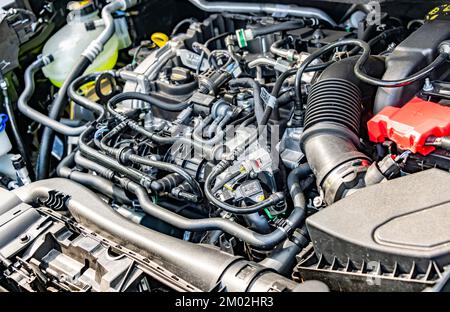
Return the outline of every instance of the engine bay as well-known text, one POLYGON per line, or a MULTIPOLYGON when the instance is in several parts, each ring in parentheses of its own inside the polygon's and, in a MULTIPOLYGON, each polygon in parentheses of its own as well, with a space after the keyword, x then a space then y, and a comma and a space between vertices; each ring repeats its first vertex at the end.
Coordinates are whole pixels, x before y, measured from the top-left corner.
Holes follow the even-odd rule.
POLYGON ((404 291, 445 290, 450 273, 450 208, 447 190, 450 179, 450 5, 432 2, 413 4, 408 1, 384 1, 361 4, 352 1, 262 2, 188 0, 184 1, 26 1, 6 2, 0 12, 0 79, 2 105, 0 114, 0 291, 178 292, 404 291))

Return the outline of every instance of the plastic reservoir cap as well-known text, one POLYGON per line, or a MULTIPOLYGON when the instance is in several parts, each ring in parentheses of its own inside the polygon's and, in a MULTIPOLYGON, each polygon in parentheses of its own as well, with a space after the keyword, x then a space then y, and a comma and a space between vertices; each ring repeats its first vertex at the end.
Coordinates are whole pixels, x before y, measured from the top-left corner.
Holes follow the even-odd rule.
POLYGON ((6 122, 9 120, 8 115, 4 114, 0 114, 0 156, 2 156, 6 154, 11 150, 12 146, 7 134, 5 130, 6 126, 6 122))
POLYGON ((424 155, 431 153, 436 147, 426 145, 426 141, 430 136, 437 137, 450 136, 450 107, 445 106, 435 103, 426 101, 416 97, 400 108, 392 107, 386 107, 371 119, 368 124, 369 139, 374 142, 384 142, 386 138, 396 143, 399 148, 424 155))
POLYGON ((92 13, 96 10, 95 6, 92 0, 85 0, 83 1, 70 1, 67 6, 67 9, 71 11, 75 11, 82 16, 92 13))
POLYGON ((6 127, 6 122, 7 122, 9 118, 8 115, 4 114, 0 114, 0 132, 3 132, 6 127))

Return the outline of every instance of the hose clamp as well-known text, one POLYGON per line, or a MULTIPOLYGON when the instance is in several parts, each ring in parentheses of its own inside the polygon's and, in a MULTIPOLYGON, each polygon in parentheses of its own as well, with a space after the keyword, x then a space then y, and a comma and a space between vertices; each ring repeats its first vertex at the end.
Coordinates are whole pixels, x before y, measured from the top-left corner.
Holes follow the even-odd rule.
POLYGON ((82 56, 86 57, 92 63, 95 59, 101 52, 103 49, 103 45, 100 41, 96 40, 93 40, 90 45, 82 52, 82 56))
POLYGON ((53 62, 54 60, 54 59, 53 55, 49 54, 47 55, 42 55, 39 57, 43 63, 44 65, 45 66, 46 66, 53 62))
POLYGON ((439 46, 439 52, 442 54, 447 54, 447 60, 450 56, 450 40, 448 40, 441 42, 441 44, 439 46))

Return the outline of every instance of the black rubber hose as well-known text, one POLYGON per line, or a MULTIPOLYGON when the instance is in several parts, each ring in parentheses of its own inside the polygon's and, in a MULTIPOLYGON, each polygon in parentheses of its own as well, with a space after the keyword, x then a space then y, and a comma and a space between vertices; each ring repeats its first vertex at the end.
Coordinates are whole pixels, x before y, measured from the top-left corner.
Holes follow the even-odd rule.
POLYGON ((209 46, 211 43, 224 38, 231 34, 230 32, 226 32, 216 36, 212 37, 206 41, 204 45, 199 44, 199 48, 200 47, 202 51, 201 51, 196 71, 197 76, 200 72, 201 67, 203 62, 204 57, 209 53, 209 46))
POLYGON ((110 198, 124 204, 130 205, 132 202, 125 193, 123 189, 116 186, 114 183, 107 179, 99 176, 88 173, 84 173, 71 168, 75 163, 75 158, 76 150, 63 159, 58 166, 56 171, 58 176, 65 178, 70 179, 94 190, 109 197, 110 198))
POLYGON ((174 137, 164 137, 154 133, 150 132, 138 124, 138 123, 121 113, 116 111, 114 106, 109 101, 107 105, 107 110, 113 117, 122 122, 126 121, 128 126, 133 130, 145 136, 151 140, 159 144, 166 145, 175 143, 178 138, 174 137))
POLYGON ((252 214, 243 215, 242 217, 250 229, 254 230, 259 233, 266 234, 270 233, 271 232, 271 228, 269 224, 268 220, 265 216, 258 213, 254 213, 252 214))
MULTIPOLYGON (((58 120, 64 110, 67 103, 67 91, 72 81, 81 75, 88 67, 91 63, 89 59, 83 56, 82 56, 74 66, 72 70, 68 75, 60 89, 56 98, 53 102, 50 109, 49 116, 51 119, 58 120)), ((37 179, 43 179, 48 178, 51 155, 51 151, 55 134, 53 130, 47 127, 43 131, 40 144, 41 142, 36 170, 37 170, 37 179)))
POLYGON ((120 148, 115 148, 108 145, 107 142, 108 142, 121 133, 127 126, 127 121, 122 121, 124 122, 121 122, 103 136, 103 138, 98 142, 97 138, 94 138, 94 142, 97 146, 101 150, 119 160, 125 161, 125 159, 121 159, 121 154, 123 153, 124 149, 120 148))
MULTIPOLYGON (((253 111, 262 113, 264 110, 261 97, 261 88, 260 84, 253 79, 251 78, 237 78, 239 79, 234 79, 229 82, 229 86, 232 87, 247 87, 252 88, 253 92, 253 95, 255 110, 253 111)), ((263 116, 260 116, 256 115, 257 121, 260 122, 262 117, 263 116)))
MULTIPOLYGON (((289 233, 301 224, 303 215, 298 209, 292 211, 286 222, 286 227, 276 229, 270 233, 266 234, 260 234, 234 222, 227 219, 219 218, 196 219, 192 220, 179 215, 179 214, 165 209, 153 203, 149 198, 146 190, 136 182, 129 181, 129 179, 117 178, 125 188, 136 195, 143 210, 149 215, 183 230, 199 232, 220 230, 236 237, 257 248, 264 249, 270 249, 279 244, 288 237, 289 233)), ((95 162, 84 158, 75 153, 75 162, 84 168, 96 171, 98 173, 106 172, 108 175, 110 170, 95 162)))
MULTIPOLYGON (((168 236, 134 223, 118 214, 95 194, 84 187, 67 179, 54 179, 35 182, 13 192, 23 202, 30 204, 34 203, 38 199, 47 199, 49 191, 56 189, 63 193, 71 195, 67 203, 69 211, 79 223, 102 236, 114 238, 115 242, 155 262, 162 267, 166 268, 176 276, 182 278, 195 288, 182 287, 187 291, 194 290, 211 291, 221 285, 228 291, 271 291, 275 286, 286 291, 319 290, 327 290, 326 286, 311 281, 311 285, 307 283, 299 284, 257 264, 229 254, 216 249, 188 242, 168 236), (246 272, 244 280, 239 272, 246 272)), ((155 205, 147 198, 146 207, 151 209, 155 205)))
POLYGON ((405 28, 402 26, 400 27, 398 27, 391 29, 386 30, 377 35, 371 39, 367 42, 371 48, 372 47, 373 47, 378 43, 383 40, 385 40, 392 36, 397 36, 405 32, 405 28))
POLYGON ((75 153, 74 159, 75 163, 80 167, 94 171, 99 175, 109 180, 113 180, 116 175, 114 171, 103 166, 97 162, 91 160, 82 156, 80 150, 75 153))
POLYGON ((130 167, 127 167, 121 164, 116 160, 107 155, 101 153, 88 145, 87 142, 88 142, 87 137, 95 128, 91 127, 81 134, 79 140, 79 148, 82 154, 89 158, 94 160, 109 168, 126 176, 147 188, 150 188, 151 181, 150 177, 135 169, 130 167))
POLYGON ((139 156, 135 154, 131 154, 126 157, 129 161, 160 169, 161 170, 169 172, 176 173, 182 177, 191 187, 195 194, 203 198, 203 194, 201 188, 196 180, 186 171, 182 168, 174 164, 158 161, 152 159, 139 156))
POLYGON ((268 234, 260 234, 234 222, 227 219, 219 218, 196 219, 194 220, 185 218, 173 212, 167 210, 155 204, 150 200, 146 191, 135 182, 127 183, 128 190, 136 195, 143 210, 150 215, 183 230, 198 232, 220 230, 238 238, 256 248, 267 250, 279 244, 286 239, 291 231, 299 225, 303 215, 297 210, 293 210, 286 223, 287 228, 278 228, 268 234))
POLYGON ((279 93, 282 87, 282 86, 286 79, 295 74, 296 74, 297 70, 297 68, 292 68, 282 73, 278 78, 275 83, 271 93, 272 96, 277 97, 279 96, 279 93))
MULTIPOLYGON (((281 74, 276 81, 272 90, 271 95, 276 98, 278 99, 279 93, 283 84, 286 79, 293 75, 297 72, 297 68, 293 68, 286 71, 281 74)), ((264 113, 261 121, 261 125, 267 125, 268 122, 272 114, 273 110, 272 106, 267 106, 264 111, 264 113)))
POLYGON ((272 251, 270 255, 259 263, 264 266, 273 268, 282 274, 288 274, 291 270, 295 263, 295 257, 302 249, 306 247, 310 240, 306 227, 304 223, 306 216, 306 199, 304 194, 304 190, 311 186, 315 179, 311 175, 312 171, 309 165, 306 163, 292 170, 288 176, 287 181, 287 187, 293 202, 294 209, 299 211, 299 228, 296 239, 294 242, 286 240, 283 245, 279 245, 272 251))
POLYGON ((286 240, 283 245, 280 245, 275 248, 268 257, 261 261, 260 264, 274 269, 283 274, 288 274, 292 269, 295 264, 295 256, 304 248, 309 244, 310 240, 308 231, 304 222, 306 218, 306 199, 303 191, 310 187, 313 183, 315 179, 311 176, 312 172, 309 164, 305 163, 292 170, 288 176, 287 181, 287 187, 293 202, 294 209, 299 211, 298 227, 296 237, 294 241, 286 240))
POLYGON ((96 81, 100 76, 106 73, 112 73, 109 71, 107 72, 100 72, 88 74, 77 78, 73 80, 73 82, 69 85, 68 90, 68 94, 69 98, 79 105, 97 114, 98 115, 97 122, 103 119, 106 113, 106 111, 103 105, 97 103, 92 101, 86 97, 79 94, 78 91, 82 86, 90 82, 96 81))
POLYGON ((232 163, 231 161, 223 160, 217 164, 208 175, 205 180, 205 196, 213 205, 226 211, 235 214, 249 214, 257 212, 267 207, 272 206, 283 200, 284 200, 284 194, 281 192, 271 194, 268 198, 261 202, 250 206, 242 207, 233 206, 221 201, 215 197, 211 190, 212 184, 216 177, 229 167, 232 163))
POLYGON ((430 64, 416 73, 403 79, 390 81, 378 79, 367 75, 364 70, 364 65, 367 61, 369 59, 371 50, 369 45, 364 41, 356 39, 347 39, 331 43, 317 50, 307 57, 300 67, 296 75, 296 79, 295 83, 297 95, 296 96, 296 110, 299 111, 302 109, 302 104, 300 91, 301 77, 310 63, 322 55, 331 51, 337 47, 349 45, 356 46, 364 50, 355 65, 354 70, 355 75, 361 80, 371 85, 389 88, 402 87, 410 84, 427 76, 438 67, 448 60, 449 54, 445 52, 441 52, 435 60, 430 64))
POLYGON ((427 76, 440 65, 444 63, 448 58, 448 53, 442 53, 429 65, 415 74, 400 80, 388 81, 369 76, 365 71, 364 66, 369 59, 370 55, 370 47, 366 42, 356 39, 346 39, 329 44, 317 50, 306 59, 299 68, 296 75, 295 86, 296 95, 295 114, 296 119, 300 119, 303 106, 301 95, 301 79, 303 74, 310 63, 322 55, 329 52, 338 47, 350 45, 359 47, 363 50, 362 54, 359 58, 354 67, 354 73, 357 78, 368 84, 376 86, 387 87, 402 87, 410 84, 427 76))
POLYGON ((195 194, 201 198, 203 198, 202 190, 197 181, 186 171, 182 168, 177 165, 155 160, 134 154, 130 148, 125 149, 121 148, 117 148, 111 147, 107 145, 107 141, 118 134, 127 126, 127 122, 125 121, 119 124, 110 131, 104 136, 100 142, 100 148, 108 154, 109 154, 120 160, 122 163, 131 162, 153 167, 162 170, 170 172, 179 174, 191 187, 195 194))
POLYGON ((126 93, 121 93, 117 95, 110 99, 110 105, 113 107, 119 103, 126 100, 140 100, 151 104, 163 110, 170 111, 180 111, 186 108, 191 104, 187 103, 172 103, 166 102, 157 98, 153 96, 141 93, 135 92, 124 92, 126 93))
POLYGON ((273 108, 271 106, 267 106, 264 111, 260 124, 262 126, 263 126, 267 125, 270 118, 272 114, 273 108))
POLYGON ((151 186, 152 190, 154 190, 158 192, 167 192, 176 187, 183 182, 184 179, 178 174, 176 173, 170 173, 160 179, 152 181, 151 186))
POLYGON ((305 21, 301 20, 296 20, 298 21, 290 21, 284 22, 277 24, 263 27, 259 28, 252 29, 253 34, 255 37, 259 36, 263 36, 269 34, 277 32, 284 31, 292 30, 304 27, 305 25, 305 21))
MULTIPOLYGON (((113 1, 105 6, 103 7, 101 15, 105 27, 101 33, 90 44, 83 52, 80 58, 71 69, 59 91, 57 96, 50 109, 49 118, 58 121, 67 103, 67 98, 66 94, 69 86, 72 81, 83 74, 83 73, 103 49, 105 45, 114 34, 115 30, 115 26, 112 13, 118 10, 124 10, 137 4, 137 0, 131 0, 127 1, 113 1)), ((54 131, 47 126, 44 130, 41 141, 41 147, 39 153, 38 160, 37 175, 39 179, 44 179, 49 175, 50 157, 54 139, 54 131)))
POLYGON ((8 93, 8 89, 3 89, 3 93, 4 105, 10 122, 11 132, 12 132, 17 149, 22 156, 25 161, 26 166, 31 180, 34 181, 36 177, 35 174, 30 157, 31 153, 25 145, 20 132, 15 116, 14 111, 11 100, 8 93))
POLYGON ((362 68, 368 59, 370 55, 370 48, 364 44, 363 52, 359 60, 355 66, 355 74, 358 78, 367 83, 375 86, 387 88, 392 88, 403 87, 411 84, 426 77, 449 59, 449 54, 444 52, 439 54, 434 61, 424 68, 413 74, 405 78, 397 80, 383 80, 372 77, 366 74, 362 68))
MULTIPOLYGON (((279 93, 283 84, 285 80, 291 76, 292 76, 298 72, 298 68, 293 68, 284 72, 280 75, 276 81, 272 90, 271 95, 278 99, 279 97, 279 93)), ((328 66, 334 62, 331 61, 326 63, 315 65, 310 66, 304 70, 306 71, 304 72, 310 72, 319 71, 324 69, 328 66)), ((261 125, 267 125, 268 122, 272 114, 273 108, 269 106, 268 105, 264 111, 263 117, 261 123, 261 125)))
POLYGON ((303 211, 304 217, 306 217, 306 200, 303 191, 305 187, 301 185, 301 181, 305 179, 312 174, 312 170, 309 165, 310 164, 305 163, 292 170, 289 174, 287 180, 287 184, 288 190, 293 202, 294 209, 299 209, 303 211))
POLYGON ((52 56, 45 56, 40 58, 39 58, 29 66, 26 68, 24 75, 24 87, 23 91, 19 97, 17 103, 17 107, 22 114, 35 121, 58 132, 68 136, 77 136, 87 128, 85 126, 75 127, 75 128, 62 123, 57 120, 53 119, 29 106, 28 103, 35 90, 34 74, 44 66, 52 61, 52 56))
POLYGON ((123 114, 116 111, 109 101, 107 105, 107 110, 112 116, 120 121, 126 121, 128 126, 133 130, 153 141, 159 144, 164 145, 170 145, 176 142, 180 144, 185 144, 193 147, 199 150, 202 150, 211 155, 212 151, 211 147, 185 137, 164 137, 154 133, 150 132, 141 126, 135 121, 129 118, 123 114))

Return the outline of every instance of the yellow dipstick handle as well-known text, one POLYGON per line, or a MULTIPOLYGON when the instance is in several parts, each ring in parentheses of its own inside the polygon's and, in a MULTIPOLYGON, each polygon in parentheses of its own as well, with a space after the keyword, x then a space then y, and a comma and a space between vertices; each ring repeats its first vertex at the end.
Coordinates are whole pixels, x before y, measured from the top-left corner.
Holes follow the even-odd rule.
POLYGON ((151 39, 153 43, 154 43, 160 48, 162 47, 168 42, 169 38, 166 34, 158 32, 151 34, 151 39))

